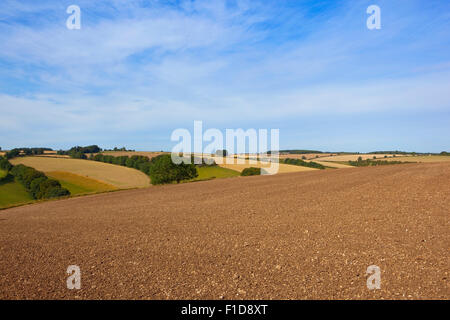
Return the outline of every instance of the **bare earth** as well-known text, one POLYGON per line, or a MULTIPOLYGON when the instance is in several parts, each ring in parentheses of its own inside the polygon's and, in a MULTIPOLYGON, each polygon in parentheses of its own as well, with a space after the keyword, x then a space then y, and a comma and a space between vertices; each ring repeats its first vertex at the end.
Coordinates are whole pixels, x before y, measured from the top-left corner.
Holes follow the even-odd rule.
POLYGON ((36 204, 0 211, 0 299, 32 298, 69 298, 220 299, 242 298, 293 299, 433 298, 450 299, 449 275, 450 269, 449 250, 450 162, 410 164, 359 168, 351 170, 322 170, 265 176, 243 177, 131 190, 36 204), (367 290, 365 271, 370 264, 381 267, 381 290, 367 290), (81 269, 81 290, 67 290, 66 285, 66 270, 69 265, 78 265, 81 269))

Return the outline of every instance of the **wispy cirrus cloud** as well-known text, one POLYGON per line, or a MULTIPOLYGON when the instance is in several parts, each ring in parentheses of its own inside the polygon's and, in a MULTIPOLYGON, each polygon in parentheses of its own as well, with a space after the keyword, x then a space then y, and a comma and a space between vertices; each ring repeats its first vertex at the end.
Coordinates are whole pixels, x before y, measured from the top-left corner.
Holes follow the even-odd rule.
MULTIPOLYGON (((65 29, 66 7, 73 2, 45 1, 5 1, 0 12, 0 66, 0 108, 8 113, 0 132, 4 137, 12 130, 15 136, 26 136, 29 125, 34 124, 41 133, 39 139, 30 137, 21 140, 30 144, 51 144, 57 131, 60 136, 76 135, 86 140, 98 138, 100 131, 126 135, 131 143, 140 134, 164 128, 174 128, 199 118, 215 125, 233 127, 237 121, 241 125, 267 127, 275 120, 280 121, 313 116, 318 122, 323 115, 349 115, 375 113, 445 110, 450 109, 450 98, 445 85, 450 81, 449 52, 448 5, 433 1, 428 2, 412 1, 397 3, 381 0, 383 28, 373 33, 365 28, 367 1, 297 1, 293 2, 217 1, 84 1, 75 1, 82 9, 82 30, 65 29)), ((12 147, 16 138, 10 136, 8 142, 12 147)), ((290 143, 289 137, 280 137, 290 143)))

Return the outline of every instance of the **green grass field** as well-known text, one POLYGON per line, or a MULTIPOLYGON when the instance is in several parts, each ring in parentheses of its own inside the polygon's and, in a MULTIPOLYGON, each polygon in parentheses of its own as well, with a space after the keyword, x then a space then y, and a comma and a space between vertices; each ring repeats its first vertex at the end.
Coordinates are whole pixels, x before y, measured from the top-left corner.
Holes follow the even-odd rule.
MULTIPOLYGON (((21 184, 15 181, 11 175, 9 175, 4 178, 0 180, 0 209, 2 209, 17 205, 22 204, 33 202, 33 198, 31 196, 21 184)), ((5 173, 0 172, 0 176, 5 173)))
POLYGON ((47 172, 46 175, 50 178, 52 178, 59 181, 62 187, 66 188, 70 191, 71 195, 79 195, 93 193, 104 192, 108 191, 117 190, 118 188, 108 184, 101 182, 97 180, 86 177, 68 172, 58 171, 51 172, 47 172))
POLYGON ((209 167, 205 166, 206 167, 199 167, 197 168, 199 176, 193 180, 196 181, 203 180, 207 180, 217 178, 226 178, 238 176, 240 175, 240 172, 233 170, 217 166, 213 166, 209 167))
POLYGON ((0 181, 7 176, 7 171, 0 169, 0 181))

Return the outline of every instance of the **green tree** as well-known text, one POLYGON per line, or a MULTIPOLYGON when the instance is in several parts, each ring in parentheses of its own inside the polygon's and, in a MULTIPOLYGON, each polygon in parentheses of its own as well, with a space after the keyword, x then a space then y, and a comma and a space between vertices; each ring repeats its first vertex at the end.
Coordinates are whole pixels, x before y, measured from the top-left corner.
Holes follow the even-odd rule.
POLYGON ((12 167, 11 163, 5 158, 4 158, 0 156, 0 169, 7 171, 9 171, 12 167))
POLYGON ((193 179, 198 176, 197 170, 194 164, 187 164, 183 163, 179 164, 172 163, 171 155, 165 154, 164 155, 160 155, 154 158, 152 158, 151 165, 149 169, 149 175, 151 179, 151 183, 155 185, 158 184, 162 184, 174 182, 176 181, 178 183, 183 180, 193 179))
POLYGON ((260 175, 261 173, 261 168, 251 167, 247 168, 246 168, 241 172, 241 176, 245 176, 260 175))

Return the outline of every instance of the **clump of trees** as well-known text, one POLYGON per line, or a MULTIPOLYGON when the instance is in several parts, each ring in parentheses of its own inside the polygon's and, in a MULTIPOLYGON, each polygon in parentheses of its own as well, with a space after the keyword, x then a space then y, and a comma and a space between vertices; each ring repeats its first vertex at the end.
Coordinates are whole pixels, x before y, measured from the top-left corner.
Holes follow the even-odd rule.
POLYGON ((151 179, 151 183, 155 185, 175 182, 179 183, 183 180, 187 180, 192 179, 198 176, 197 168, 193 163, 189 164, 182 163, 178 164, 173 163, 172 159, 170 154, 165 154, 152 158, 150 167, 149 171, 149 175, 151 179))
POLYGON ((86 153, 97 153, 102 151, 102 149, 96 145, 92 145, 83 147, 79 146, 76 146, 66 151, 62 150, 60 150, 56 153, 59 155, 68 155, 72 158, 81 159, 87 159, 86 153))
POLYGON ((12 168, 12 164, 5 158, 0 156, 0 169, 1 169, 7 172, 12 168))
POLYGON ((63 188, 57 180, 50 179, 42 172, 38 171, 35 169, 21 164, 14 166, 11 165, 7 159, 2 158, 0 161, 0 168, 9 172, 14 177, 17 182, 21 183, 32 196, 35 199, 47 199, 71 195, 68 189, 63 188))
POLYGON ((287 159, 280 159, 280 162, 283 163, 293 165, 302 166, 320 169, 325 169, 326 167, 321 164, 311 161, 308 162, 301 159, 285 158, 287 159))
POLYGON ((241 172, 241 176, 248 176, 257 175, 261 175, 261 168, 251 167, 247 168, 246 168, 241 172))

